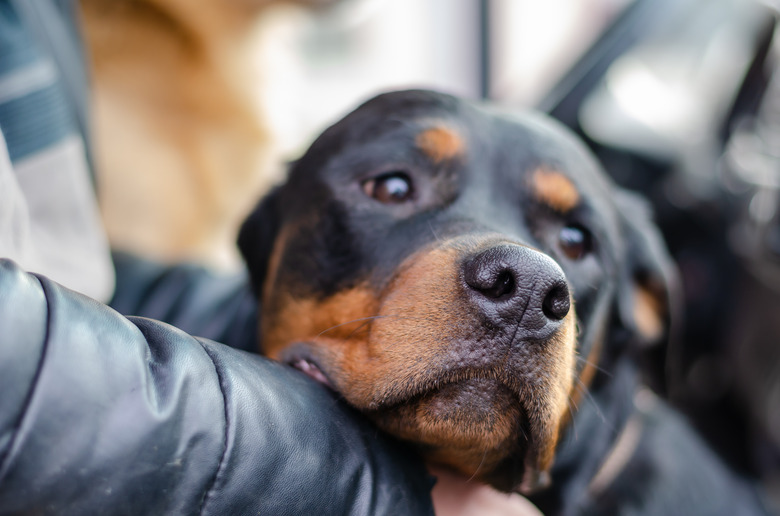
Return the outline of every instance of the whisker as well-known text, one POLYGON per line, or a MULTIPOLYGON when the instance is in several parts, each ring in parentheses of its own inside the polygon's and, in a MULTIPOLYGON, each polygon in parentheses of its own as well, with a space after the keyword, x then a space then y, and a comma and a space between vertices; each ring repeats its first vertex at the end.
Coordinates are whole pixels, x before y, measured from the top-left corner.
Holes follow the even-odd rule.
POLYGON ((317 336, 317 338, 328 332, 338 328, 349 324, 353 324, 358 322, 362 322, 366 323, 373 320, 393 316, 387 315, 375 315, 377 316, 372 316, 355 319, 334 325, 320 332, 317 336))
POLYGON ((468 478, 466 482, 470 482, 475 478, 483 464, 486 458, 488 450, 486 448, 483 453, 483 456, 478 466, 472 475, 472 476, 468 478))
POLYGON ((436 232, 431 221, 429 219, 428 224, 430 229, 434 237, 437 242, 442 242, 442 241, 436 232))
POLYGON ((608 371, 609 370, 604 369, 596 364, 577 354, 576 359, 579 361, 594 368, 598 371, 603 373, 611 377, 613 376, 612 372, 608 371))
POLYGON ((604 423, 608 423, 606 417, 604 416, 595 400, 592 396, 588 387, 583 383, 581 379, 577 378, 575 379, 581 387, 580 392, 582 392, 586 399, 590 401, 595 409, 598 416, 604 423))
MULTIPOLYGON (((362 329, 368 325, 372 320, 375 320, 372 318, 369 320, 367 320, 363 322, 345 338, 349 339, 351 338, 362 329)), ((358 321, 354 321, 352 322, 356 322, 358 321)))
POLYGON ((351 333, 351 335, 355 333, 365 325, 374 320, 384 318, 396 318, 400 320, 417 320, 422 321, 437 322, 435 318, 431 317, 425 317, 403 316, 395 314, 387 314, 383 315, 378 315, 359 318, 340 323, 330 327, 320 332, 317 336, 318 338, 326 333, 343 326, 360 322, 364 323, 351 333))
POLYGON ((573 430, 575 442, 579 440, 578 436, 578 432, 576 426, 575 417, 574 413, 578 408, 577 404, 573 400, 569 395, 567 402, 568 409, 570 413, 571 419, 571 425, 573 430), (572 409, 572 405, 574 405, 574 409, 572 409))
MULTIPOLYGON (((570 396, 568 396, 568 402, 570 410, 572 409, 572 405, 575 411, 579 410, 579 407, 575 400, 570 396)), ((573 387, 578 388, 578 385, 573 387)), ((581 389, 580 387, 580 392, 582 392, 581 389)))

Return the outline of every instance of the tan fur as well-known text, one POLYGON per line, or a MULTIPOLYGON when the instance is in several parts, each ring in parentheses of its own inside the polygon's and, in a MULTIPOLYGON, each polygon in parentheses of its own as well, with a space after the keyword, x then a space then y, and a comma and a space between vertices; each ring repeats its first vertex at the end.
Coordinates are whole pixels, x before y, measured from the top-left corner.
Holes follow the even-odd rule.
POLYGON ((665 309, 662 302, 657 295, 644 285, 636 285, 634 292, 634 308, 633 313, 635 322, 640 335, 649 342, 655 342, 663 336, 665 326, 664 317, 665 309))
POLYGON ((545 204, 554 210, 563 213, 567 213, 577 206, 580 200, 580 194, 576 187, 571 180, 561 173, 556 171, 544 168, 535 170, 531 177, 531 189, 536 199, 545 204))
POLYGON ((584 359, 584 364, 579 373, 577 385, 575 385, 570 400, 574 410, 579 405, 586 393, 598 369, 598 363, 601 357, 606 333, 606 324, 602 323, 596 331, 591 348, 588 354, 584 359))
POLYGON ((286 345, 302 340, 322 343, 326 346, 336 346, 340 348, 348 344, 360 345, 358 341, 365 341, 366 332, 359 329, 367 327, 365 319, 376 313, 377 301, 376 296, 368 287, 361 286, 337 294, 324 300, 319 300, 312 298, 297 298, 288 295, 273 303, 277 306, 269 322, 263 321, 263 352, 272 358, 278 359, 281 351, 286 345))
POLYGON ((112 245, 163 260, 193 259, 221 266, 238 262, 233 242, 238 225, 252 204, 275 177, 277 159, 259 95, 272 77, 265 77, 255 63, 264 46, 264 14, 275 1, 103 0, 81 0, 85 39, 93 70, 93 134, 102 214, 112 245))
POLYGON ((465 143, 459 134, 453 129, 443 125, 439 125, 425 130, 417 135, 415 142, 416 146, 424 153, 435 163, 440 163, 444 161, 451 160, 463 156, 466 151, 465 143))
MULTIPOLYGON (((271 306, 271 300, 275 298, 274 292, 277 292, 279 278, 278 274, 286 247, 290 236, 294 231, 292 227, 288 225, 282 227, 274 243, 268 262, 265 281, 261 298, 264 307, 271 306)), ((261 322, 266 321, 262 317, 261 322)))

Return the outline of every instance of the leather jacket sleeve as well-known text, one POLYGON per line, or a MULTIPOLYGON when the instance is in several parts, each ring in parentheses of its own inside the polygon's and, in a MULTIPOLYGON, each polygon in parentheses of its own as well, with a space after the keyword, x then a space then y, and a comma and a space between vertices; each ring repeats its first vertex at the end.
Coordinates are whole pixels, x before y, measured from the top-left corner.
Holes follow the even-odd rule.
POLYGON ((114 252, 112 257, 116 272, 116 286, 110 306, 124 315, 143 316, 166 322, 192 335, 208 338, 232 347, 257 352, 257 321, 258 305, 250 286, 246 273, 217 274, 202 266, 191 264, 167 265, 148 260, 132 254, 121 252, 114 252))
POLYGON ((148 319, 123 317, 104 305, 66 289, 45 278, 23 273, 12 261, 0 260, 0 509, 0 514, 411 514, 433 514, 430 499, 431 480, 417 460, 400 445, 380 435, 358 415, 313 381, 289 368, 254 355, 191 336, 171 326, 148 319))

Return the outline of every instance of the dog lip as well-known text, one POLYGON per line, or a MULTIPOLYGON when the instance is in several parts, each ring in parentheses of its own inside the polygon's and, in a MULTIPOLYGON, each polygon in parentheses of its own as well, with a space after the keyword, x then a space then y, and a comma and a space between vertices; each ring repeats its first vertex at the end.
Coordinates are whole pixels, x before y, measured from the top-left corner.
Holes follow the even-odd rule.
POLYGON ((498 382, 520 397, 525 387, 523 380, 516 376, 516 372, 508 368, 505 358, 508 349, 513 346, 531 346, 543 344, 550 341, 548 335, 542 338, 514 340, 507 339, 504 349, 481 356, 454 357, 453 355, 441 357, 438 365, 427 368, 423 371, 419 370, 414 376, 406 381, 385 385, 384 388, 375 390, 363 409, 373 410, 406 403, 413 399, 438 391, 448 385, 461 383, 473 380, 486 380, 498 382))
POLYGON ((319 364, 316 359, 312 357, 308 351, 306 346, 302 344, 298 346, 292 346, 286 350, 281 358, 281 361, 300 371, 314 380, 332 390, 336 390, 333 384, 319 364))
POLYGON ((393 407, 440 392, 444 389, 460 384, 466 385, 470 382, 483 380, 497 383, 511 392, 515 392, 511 385, 503 379, 502 375, 492 370, 492 368, 471 368, 442 373, 437 376, 433 375, 427 381, 419 382, 412 388, 404 392, 393 393, 381 399, 372 402, 370 409, 380 409, 393 407))
POLYGON ((419 398, 427 396, 451 385, 467 382, 473 380, 487 380, 496 381, 512 389, 508 383, 504 381, 503 376, 492 367, 468 368, 459 368, 447 371, 438 370, 434 373, 430 372, 422 379, 418 379, 402 389, 394 389, 380 393, 369 402, 366 408, 370 410, 378 410, 402 405, 419 398))
POLYGON ((291 366, 299 370, 316 381, 333 390, 333 386, 330 381, 317 364, 309 360, 303 358, 299 358, 288 362, 291 366))

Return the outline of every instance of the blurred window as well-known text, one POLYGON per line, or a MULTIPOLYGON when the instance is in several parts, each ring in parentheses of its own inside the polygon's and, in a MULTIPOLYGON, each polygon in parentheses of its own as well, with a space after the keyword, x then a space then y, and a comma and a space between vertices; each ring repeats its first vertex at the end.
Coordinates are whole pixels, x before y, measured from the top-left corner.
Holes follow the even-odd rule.
POLYGON ((275 23, 274 46, 269 55, 278 88, 267 93, 270 115, 284 147, 292 156, 301 151, 320 130, 360 102, 381 91, 414 87, 434 88, 471 98, 483 96, 522 105, 533 105, 556 82, 620 12, 634 0, 406 0, 345 0, 314 15, 288 7, 283 14, 290 23, 275 23))
POLYGON ((489 80, 491 98, 522 105, 535 105, 582 55, 633 0, 491 0, 490 11, 491 76, 489 80))

